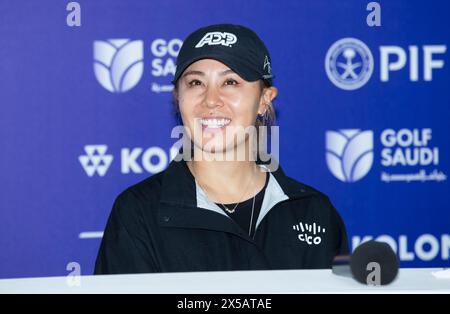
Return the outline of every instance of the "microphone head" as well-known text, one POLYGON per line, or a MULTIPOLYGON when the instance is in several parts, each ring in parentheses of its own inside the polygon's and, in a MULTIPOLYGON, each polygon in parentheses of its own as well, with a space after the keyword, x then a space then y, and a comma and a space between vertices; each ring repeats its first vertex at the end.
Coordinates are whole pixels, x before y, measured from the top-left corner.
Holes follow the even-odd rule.
POLYGON ((360 283, 372 285, 386 285, 394 281, 398 273, 399 267, 399 261, 397 256, 390 246, 385 243, 374 241, 369 241, 362 244, 356 248, 351 257, 350 266, 353 277, 360 283))

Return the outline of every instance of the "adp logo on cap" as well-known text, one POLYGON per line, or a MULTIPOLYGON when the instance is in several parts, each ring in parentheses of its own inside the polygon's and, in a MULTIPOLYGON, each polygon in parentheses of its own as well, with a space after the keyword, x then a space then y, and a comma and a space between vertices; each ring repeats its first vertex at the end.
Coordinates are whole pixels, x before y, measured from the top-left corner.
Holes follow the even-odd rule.
POLYGON ((237 42, 237 36, 234 34, 227 32, 209 32, 204 35, 204 37, 196 44, 195 48, 200 48, 204 46, 205 45, 221 45, 229 47, 233 44, 237 42))

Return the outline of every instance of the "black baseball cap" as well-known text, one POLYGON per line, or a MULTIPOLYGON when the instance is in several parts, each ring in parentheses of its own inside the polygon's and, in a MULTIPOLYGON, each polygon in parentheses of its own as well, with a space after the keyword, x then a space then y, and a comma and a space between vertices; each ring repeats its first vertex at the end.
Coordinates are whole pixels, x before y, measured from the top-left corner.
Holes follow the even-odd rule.
POLYGON ((263 42, 255 32, 246 27, 240 25, 226 24, 217 24, 201 28, 190 34, 185 40, 179 52, 176 63, 176 72, 172 83, 175 85, 179 78, 189 65, 201 59, 214 59, 223 63, 247 81, 265 80, 271 86, 273 77, 271 65, 271 59, 268 50, 263 42))

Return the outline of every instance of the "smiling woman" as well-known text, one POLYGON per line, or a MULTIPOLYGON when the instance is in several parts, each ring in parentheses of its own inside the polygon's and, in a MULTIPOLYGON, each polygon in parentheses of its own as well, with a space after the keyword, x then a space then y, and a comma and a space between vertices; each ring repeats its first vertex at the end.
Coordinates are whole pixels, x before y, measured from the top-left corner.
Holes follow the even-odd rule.
POLYGON ((348 253, 347 237, 343 222, 327 197, 318 191, 285 175, 281 168, 270 169, 254 157, 254 142, 261 127, 269 127, 276 120, 272 103, 279 92, 274 85, 270 55, 264 43, 252 30, 239 25, 219 24, 199 29, 188 36, 179 52, 174 80, 174 102, 193 149, 193 155, 179 153, 187 158, 175 158, 166 170, 127 189, 117 199, 108 222, 96 264, 96 274, 191 271, 320 268, 329 268, 335 255, 348 253), (224 154, 232 158, 217 158, 224 154), (305 240, 313 237, 314 241, 305 240))
MULTIPOLYGON (((243 151, 248 147, 250 139, 245 136, 238 136, 243 131, 264 125, 269 126, 270 121, 274 121, 274 114, 272 102, 278 92, 274 86, 266 86, 261 80, 254 82, 248 82, 243 79, 226 65, 214 59, 203 59, 192 63, 178 81, 174 89, 174 102, 185 126, 190 134, 196 134, 201 136, 191 136, 195 145, 204 153, 208 151, 216 154, 220 152, 243 151)), ((255 128, 256 133, 260 128, 255 128)))

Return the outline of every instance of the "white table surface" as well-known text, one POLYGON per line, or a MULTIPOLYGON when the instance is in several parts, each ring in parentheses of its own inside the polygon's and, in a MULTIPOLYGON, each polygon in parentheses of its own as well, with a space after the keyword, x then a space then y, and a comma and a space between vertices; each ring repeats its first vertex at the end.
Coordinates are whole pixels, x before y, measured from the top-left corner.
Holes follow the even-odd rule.
POLYGON ((396 281, 387 286, 379 287, 371 287, 360 284, 350 278, 336 276, 329 270, 298 270, 276 271, 246 271, 224 272, 173 273, 134 275, 94 276, 81 276, 81 286, 70 286, 66 277, 58 277, 19 279, 6 279, 0 280, 0 294, 9 293, 149 293, 165 293, 174 294, 178 293, 199 294, 205 293, 222 294, 291 293, 450 293, 450 279, 437 279, 431 273, 439 269, 428 269, 401 269, 396 281))

